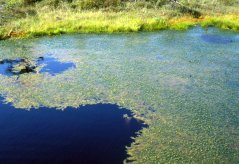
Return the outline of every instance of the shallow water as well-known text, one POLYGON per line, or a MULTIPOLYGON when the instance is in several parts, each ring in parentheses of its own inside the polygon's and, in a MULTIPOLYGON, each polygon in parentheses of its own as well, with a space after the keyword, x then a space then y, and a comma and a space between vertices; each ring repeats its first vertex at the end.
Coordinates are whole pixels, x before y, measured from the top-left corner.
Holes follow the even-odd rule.
POLYGON ((4 104, 0 101, 0 125, 1 129, 0 136, 0 163, 8 164, 9 163, 25 163, 23 164, 42 163, 73 163, 77 164, 82 163, 123 163, 123 161, 127 156, 125 146, 129 146, 132 141, 131 137, 135 137, 137 132, 145 126, 142 121, 133 118, 132 113, 126 109, 119 109, 118 105, 105 104, 88 105, 77 109, 68 107, 64 111, 51 108, 42 107, 38 109, 32 109, 29 111, 15 108, 9 104, 4 104), (127 114, 127 118, 122 117, 127 114))
POLYGON ((216 163, 220 162, 235 163, 239 160, 239 52, 238 33, 222 31, 212 28, 205 30, 198 27, 185 31, 173 31, 167 30, 158 32, 121 34, 90 34, 68 35, 22 40, 0 41, 0 59, 11 59, 22 58, 35 59, 50 53, 51 57, 62 63, 73 63, 75 67, 54 75, 45 72, 22 74, 18 77, 0 75, 0 93, 17 108, 27 109, 33 107, 37 108, 41 106, 56 108, 77 107, 81 105, 104 103, 117 104, 130 110, 150 123, 148 129, 144 129, 142 135, 136 138, 136 142, 128 150, 132 156, 129 160, 137 160, 141 163, 157 161, 163 163, 169 162, 174 163, 181 161, 185 163, 216 163), (213 36, 213 39, 203 39, 202 36, 213 36))

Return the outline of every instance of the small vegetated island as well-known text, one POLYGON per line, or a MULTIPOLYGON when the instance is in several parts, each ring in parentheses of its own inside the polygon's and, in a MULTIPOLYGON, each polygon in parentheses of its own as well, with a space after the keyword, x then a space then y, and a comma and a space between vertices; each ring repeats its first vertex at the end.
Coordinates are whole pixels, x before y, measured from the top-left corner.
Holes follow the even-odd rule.
POLYGON ((0 0, 0 144, 0 163, 52 163, 134 163, 139 164, 172 163, 239 163, 239 4, 239 0, 0 0))

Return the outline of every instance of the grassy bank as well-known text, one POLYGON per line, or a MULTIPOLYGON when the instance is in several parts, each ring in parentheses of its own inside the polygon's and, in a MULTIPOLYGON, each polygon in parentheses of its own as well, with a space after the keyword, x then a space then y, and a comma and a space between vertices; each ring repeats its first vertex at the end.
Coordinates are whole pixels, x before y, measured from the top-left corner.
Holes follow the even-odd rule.
POLYGON ((121 7, 93 9, 82 9, 78 6, 72 7, 73 4, 69 5, 69 3, 63 3, 56 8, 42 2, 29 6, 22 5, 14 1, 15 3, 8 2, 8 6, 0 13, 11 13, 12 17, 0 20, 2 21, 0 29, 0 39, 43 36, 46 35, 54 35, 66 33, 99 33, 128 32, 149 31, 153 31, 167 29, 185 30, 194 25, 201 25, 204 27, 212 26, 224 29, 239 31, 239 15, 236 9, 239 5, 239 4, 231 6, 212 6, 202 7, 191 4, 184 4, 187 8, 183 10, 181 8, 170 5, 166 5, 159 7, 150 7, 143 5, 143 7, 138 4, 129 3, 126 7, 121 7), (195 17, 194 11, 201 13, 195 17))

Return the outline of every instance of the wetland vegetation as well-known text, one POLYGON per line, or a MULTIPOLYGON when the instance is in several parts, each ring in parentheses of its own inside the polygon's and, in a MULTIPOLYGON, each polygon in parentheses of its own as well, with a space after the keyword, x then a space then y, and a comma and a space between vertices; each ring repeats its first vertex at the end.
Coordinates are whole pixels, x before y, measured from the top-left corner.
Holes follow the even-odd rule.
MULTIPOLYGON (((239 159, 239 103, 238 99, 239 95, 239 55, 238 50, 239 44, 238 33, 211 28, 205 29, 198 27, 185 31, 166 30, 159 32, 147 32, 124 34, 75 34, 17 40, 6 40, 0 42, 0 61, 7 60, 26 59, 35 61, 42 57, 50 57, 61 63, 71 63, 75 67, 68 67, 59 73, 53 74, 47 71, 31 72, 18 75, 7 76, 0 73, 0 94, 4 97, 4 101, 10 103, 19 110, 34 108, 52 108, 60 110, 70 107, 77 108, 82 105, 107 104, 116 104, 121 107, 129 109, 135 113, 134 117, 143 120, 150 127, 142 129, 142 134, 136 138, 132 144, 127 147, 128 161, 135 163, 175 163, 179 162, 186 163, 237 163, 239 159)), ((3 121, 1 126, 7 126, 3 121)), ((129 118, 125 114, 122 118, 129 118)))
POLYGON ((224 29, 239 31, 239 18, 238 13, 239 4, 238 0, 198 0, 127 0, 6 0, 0 0, 0 38, 5 39, 15 37, 33 37, 45 35, 53 35, 67 33, 100 33, 105 32, 109 33, 118 32, 157 31, 155 30, 171 29, 184 30, 196 25, 200 25, 204 27, 208 27, 212 26, 224 29))
POLYGON ((239 25, 239 0, 233 0, 191 0, 54 0, 0 0, 0 78, 0 125, 2 130, 0 134, 0 163, 16 163, 20 160, 26 163, 55 163, 64 162, 78 163, 83 160, 87 163, 92 163, 93 156, 97 156, 95 163, 133 163, 137 164, 150 163, 239 163, 239 25), (105 155, 99 156, 100 152, 105 155))

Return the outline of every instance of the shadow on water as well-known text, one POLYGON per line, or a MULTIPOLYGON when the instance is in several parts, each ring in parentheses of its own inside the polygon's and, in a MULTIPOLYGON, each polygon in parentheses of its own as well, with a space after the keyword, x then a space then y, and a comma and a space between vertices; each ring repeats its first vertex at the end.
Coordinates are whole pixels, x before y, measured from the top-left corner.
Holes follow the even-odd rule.
POLYGON ((201 35, 201 39, 206 42, 210 43, 219 44, 229 44, 233 42, 233 39, 232 39, 218 35, 214 35, 210 34, 212 35, 208 34, 203 34, 205 35, 201 35))
POLYGON ((11 163, 37 164, 48 163, 52 164, 57 163, 77 164, 82 163, 86 164, 91 163, 97 164, 98 163, 123 163, 123 160, 127 158, 127 155, 125 146, 129 146, 132 141, 131 137, 135 137, 138 131, 147 126, 143 122, 132 117, 132 113, 126 109, 119 109, 118 105, 106 104, 87 105, 77 109, 68 107, 64 111, 43 107, 39 109, 31 109, 30 111, 18 109, 15 108, 9 104, 3 104, 1 97, 0 110, 0 126, 1 130, 0 135, 0 163, 8 164, 11 163))
POLYGON ((5 59, 0 61, 0 74, 8 76, 25 74, 26 73, 44 73, 46 72, 52 75, 53 75, 64 72, 65 71, 68 69, 73 68, 75 68, 75 65, 72 63, 65 63, 57 61, 57 59, 50 57, 39 57, 38 59, 34 60, 24 58, 20 59, 22 58, 13 59, 15 60, 5 59))

